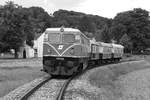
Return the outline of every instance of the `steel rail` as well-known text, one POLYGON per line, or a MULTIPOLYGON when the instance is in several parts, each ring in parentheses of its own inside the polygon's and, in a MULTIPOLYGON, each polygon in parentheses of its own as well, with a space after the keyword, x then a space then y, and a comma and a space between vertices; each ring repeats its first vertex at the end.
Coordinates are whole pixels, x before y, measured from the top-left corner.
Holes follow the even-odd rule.
POLYGON ((73 79, 77 78, 83 74, 88 70, 92 69, 96 67, 101 66, 101 67, 106 65, 113 64, 117 64, 125 62, 136 61, 140 61, 138 60, 123 60, 125 61, 121 61, 115 62, 107 63, 99 65, 93 67, 89 67, 81 72, 78 73, 73 75, 73 76, 66 81, 65 82, 60 90, 60 91, 56 99, 57 100, 64 100, 64 95, 67 88, 69 84, 73 79))
POLYGON ((65 82, 60 90, 60 91, 56 99, 57 100, 64 100, 64 95, 67 88, 69 84, 72 80, 77 78, 87 71, 89 69, 86 69, 73 75, 71 76, 73 77, 71 77, 67 80, 65 82))
POLYGON ((34 87, 29 91, 26 93, 25 92, 25 96, 24 94, 20 99, 21 100, 26 100, 37 90, 43 85, 48 82, 48 81, 52 79, 51 77, 46 77, 44 80, 34 87))

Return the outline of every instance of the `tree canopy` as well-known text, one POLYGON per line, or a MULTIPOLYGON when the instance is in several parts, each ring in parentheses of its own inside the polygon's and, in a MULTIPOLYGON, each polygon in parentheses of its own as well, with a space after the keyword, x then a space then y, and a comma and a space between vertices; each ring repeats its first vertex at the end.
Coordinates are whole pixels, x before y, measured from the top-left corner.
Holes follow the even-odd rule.
POLYGON ((111 29, 113 36, 113 38, 119 42, 119 39, 125 34, 127 34, 131 39, 131 41, 133 45, 133 51, 138 52, 139 52, 144 49, 149 47, 148 42, 150 39, 150 27, 149 12, 140 8, 136 8, 134 9, 129 11, 118 13, 114 19, 112 24, 111 29))
POLYGON ((145 10, 140 8, 136 8, 132 10, 127 11, 118 13, 114 18, 114 19, 105 18, 97 15, 92 15, 79 12, 63 10, 59 10, 54 12, 52 16, 52 14, 48 14, 43 8, 39 7, 35 7, 25 8, 19 5, 15 4, 11 0, 4 5, 5 6, 0 6, 0 52, 2 52, 6 51, 10 49, 14 49, 15 51, 16 57, 18 51, 20 47, 24 45, 25 41, 29 46, 33 47, 33 41, 35 37, 36 34, 40 34, 44 32, 44 30, 48 27, 61 27, 62 25, 65 27, 79 28, 87 37, 91 38, 95 38, 97 41, 110 42, 113 40, 117 41, 117 43, 122 43, 120 44, 124 45, 128 52, 129 51, 133 51, 140 52, 140 51, 145 49, 146 48, 150 48, 150 21, 149 12, 145 10))
POLYGON ((1 47, 1 51, 5 50, 5 48, 12 49, 16 50, 15 51, 15 57, 17 57, 17 52, 18 52, 20 47, 24 45, 25 41, 28 45, 33 46, 33 41, 36 33, 42 33, 45 29, 46 27, 50 27, 50 22, 49 17, 50 17, 43 9, 38 7, 24 8, 23 7, 13 3, 14 2, 10 1, 5 3, 7 4, 3 6, 0 9, 0 17, 1 21, 0 26, 1 31, 0 32, 1 36, 0 37, 1 47))

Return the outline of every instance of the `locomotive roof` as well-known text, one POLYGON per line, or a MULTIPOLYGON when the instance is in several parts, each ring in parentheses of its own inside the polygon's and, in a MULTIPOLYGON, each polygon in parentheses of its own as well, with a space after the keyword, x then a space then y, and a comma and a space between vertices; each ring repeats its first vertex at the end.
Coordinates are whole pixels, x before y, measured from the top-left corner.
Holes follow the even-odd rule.
POLYGON ((72 34, 82 34, 85 38, 90 39, 78 29, 72 28, 65 28, 59 27, 61 28, 47 28, 45 32, 56 33, 58 33, 62 31, 61 29, 63 29, 63 32, 75 32, 72 34))
MULTIPOLYGON (((72 28, 63 28, 63 31, 66 32, 80 32, 80 30, 72 28)), ((47 28, 46 31, 49 32, 61 32, 61 28, 47 28)))
POLYGON ((123 48, 125 47, 119 44, 110 43, 98 42, 100 44, 98 45, 111 47, 118 48, 123 48))

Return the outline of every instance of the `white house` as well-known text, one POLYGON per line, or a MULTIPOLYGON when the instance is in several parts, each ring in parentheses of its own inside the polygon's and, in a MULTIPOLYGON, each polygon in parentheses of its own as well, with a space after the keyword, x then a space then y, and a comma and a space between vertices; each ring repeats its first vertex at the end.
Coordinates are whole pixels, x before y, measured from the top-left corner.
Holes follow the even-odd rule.
POLYGON ((34 49, 28 45, 26 44, 23 45, 25 46, 20 47, 19 58, 33 58, 34 56, 34 49))
POLYGON ((42 57, 43 55, 43 43, 44 37, 44 33, 43 33, 41 34, 40 34, 35 37, 34 44, 33 48, 34 48, 35 53, 35 57, 42 57))
POLYGON ((34 43, 33 47, 30 46, 25 43, 24 42, 24 46, 20 47, 20 52, 18 52, 19 56, 19 58, 31 58, 38 57, 42 57, 43 53, 43 45, 44 33, 40 34, 38 34, 35 36, 34 43))

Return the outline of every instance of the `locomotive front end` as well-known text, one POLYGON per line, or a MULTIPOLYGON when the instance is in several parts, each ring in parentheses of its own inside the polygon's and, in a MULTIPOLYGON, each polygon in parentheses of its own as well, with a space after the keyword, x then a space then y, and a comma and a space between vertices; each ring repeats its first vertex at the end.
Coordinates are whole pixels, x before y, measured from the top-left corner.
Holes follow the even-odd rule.
POLYGON ((76 72, 77 72, 78 67, 79 67, 82 60, 79 58, 82 58, 88 56, 88 54, 87 53, 83 53, 83 47, 81 44, 80 31, 76 29, 68 28, 50 28, 46 30, 45 33, 43 48, 43 69, 48 73, 52 75, 71 75, 76 72))

